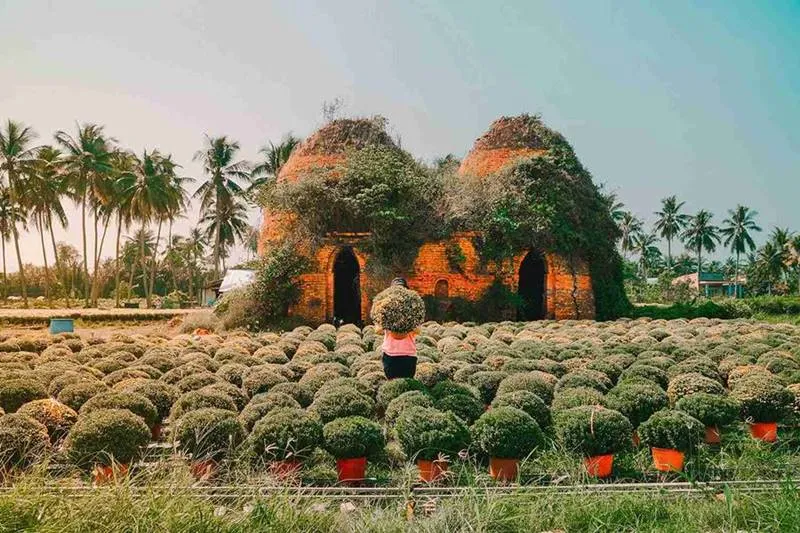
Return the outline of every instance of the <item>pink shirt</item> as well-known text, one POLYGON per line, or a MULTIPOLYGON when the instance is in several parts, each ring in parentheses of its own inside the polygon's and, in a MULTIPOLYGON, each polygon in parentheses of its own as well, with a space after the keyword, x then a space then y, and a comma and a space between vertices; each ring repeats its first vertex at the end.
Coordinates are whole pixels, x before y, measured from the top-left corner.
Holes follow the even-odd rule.
POLYGON ((385 330, 382 348, 383 353, 389 356, 416 356, 417 352, 413 333, 407 334, 397 339, 398 335, 385 330))

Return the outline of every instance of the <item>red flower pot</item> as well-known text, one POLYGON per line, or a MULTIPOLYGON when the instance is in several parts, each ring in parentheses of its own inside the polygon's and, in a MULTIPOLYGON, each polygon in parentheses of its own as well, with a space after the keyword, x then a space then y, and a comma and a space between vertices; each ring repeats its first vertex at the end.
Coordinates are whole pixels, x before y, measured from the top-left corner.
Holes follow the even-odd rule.
POLYGON ((716 426, 707 426, 705 429, 705 442, 712 445, 721 443, 721 437, 719 428, 716 426))
POLYGON ((753 438, 767 442, 775 442, 777 439, 777 422, 758 422, 749 424, 750 432, 753 438))
POLYGON ((127 476, 129 469, 129 465, 125 464, 117 464, 112 466, 100 465, 95 465, 92 471, 92 480, 95 485, 100 485, 113 483, 115 479, 127 476))
POLYGON ((517 480, 519 465, 519 459, 495 458, 495 457, 490 458, 489 471, 492 478, 498 481, 505 481, 509 482, 517 480))
POLYGON ((682 471, 683 469, 685 456, 683 452, 673 449, 654 448, 651 448, 654 466, 657 470, 666 472, 673 471, 682 471))
POLYGON ((437 460, 433 461, 427 460, 418 460, 417 463, 420 479, 425 482, 430 483, 437 481, 443 477, 446 474, 448 467, 447 461, 437 460))
POLYGON ((275 461, 272 462, 269 469, 270 473, 281 479, 297 476, 303 463, 296 459, 285 459, 287 460, 275 461))
POLYGON ((215 461, 211 460, 200 460, 191 462, 191 473, 198 481, 205 481, 213 478, 217 471, 217 465, 215 461))
POLYGON ((163 427, 161 423, 156 423, 151 429, 151 437, 152 441, 156 442, 160 441, 163 427))
POLYGON ((592 456, 584 459, 584 463, 587 473, 592 476, 600 478, 605 478, 611 475, 613 467, 613 454, 607 454, 605 455, 592 456))
POLYGON ((363 480, 365 476, 367 461, 366 457, 361 457, 359 458, 337 459, 336 463, 339 482, 350 482, 363 480))

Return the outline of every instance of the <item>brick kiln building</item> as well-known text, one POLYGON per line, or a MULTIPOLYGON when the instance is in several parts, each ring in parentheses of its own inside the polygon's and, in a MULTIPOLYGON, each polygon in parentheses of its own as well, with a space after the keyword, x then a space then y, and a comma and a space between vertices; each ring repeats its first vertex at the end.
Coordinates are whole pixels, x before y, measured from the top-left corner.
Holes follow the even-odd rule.
MULTIPOLYGON (((412 270, 401 274, 407 278, 410 287, 423 295, 434 295, 443 301, 457 296, 475 301, 497 279, 524 298, 529 311, 518 319, 589 319, 595 316, 594 298, 588 265, 581 259, 563 257, 545 250, 530 250, 515 257, 510 263, 501 266, 481 265, 470 233, 460 233, 451 238, 460 245, 466 260, 459 272, 451 270, 446 251, 448 241, 428 242, 421 246, 412 270)), ((360 244, 364 236, 351 233, 333 233, 315 251, 312 271, 302 276, 302 294, 298 303, 289 312, 313 322, 331 321, 335 316, 347 322, 367 322, 370 306, 370 297, 385 287, 385 280, 371 280, 365 269, 368 257, 360 244)), ((395 146, 390 137, 378 128, 366 131, 364 121, 336 120, 320 129, 297 147, 279 174, 278 180, 299 180, 312 169, 336 167, 353 151, 375 143, 395 146)), ((524 123, 531 118, 524 115, 519 117, 503 117, 494 122, 461 163, 459 174, 489 180, 506 166, 522 158, 538 157, 546 153, 542 140, 524 123)), ((259 247, 260 254, 290 231, 291 222, 287 215, 265 212, 259 247)))

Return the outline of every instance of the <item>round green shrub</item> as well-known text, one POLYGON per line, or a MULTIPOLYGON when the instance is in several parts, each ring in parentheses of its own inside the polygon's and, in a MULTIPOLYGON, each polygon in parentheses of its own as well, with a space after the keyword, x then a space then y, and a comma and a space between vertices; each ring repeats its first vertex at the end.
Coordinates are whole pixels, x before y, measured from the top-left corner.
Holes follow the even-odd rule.
POLYGON ((731 396, 740 403, 742 416, 745 421, 752 422, 778 422, 789 415, 793 402, 794 396, 777 377, 754 374, 740 379, 731 391, 731 396))
POLYGON ((422 391, 416 390, 403 393, 390 401, 386 408, 384 418, 388 424, 393 424, 402 413, 411 406, 430 407, 434 406, 433 401, 429 395, 422 391))
POLYGON ((236 410, 239 411, 249 402, 249 397, 239 388, 227 382, 220 382, 198 389, 201 391, 218 391, 224 393, 233 401, 236 406, 236 410))
POLYGON ((43 458, 50 446, 50 439, 47 428, 37 420, 23 414, 15 413, 0 416, 0 466, 5 467, 25 468, 43 458))
POLYGON ((322 445, 322 425, 317 417, 301 409, 285 408, 279 408, 273 410, 256 423, 247 440, 247 446, 253 461, 260 462, 293 458, 305 458, 318 446, 322 445))
POLYGON ((62 403, 50 398, 46 398, 26 403, 18 409, 18 413, 34 419, 43 424, 47 429, 51 442, 55 443, 60 441, 65 438, 70 429, 77 420, 78 414, 73 409, 62 403))
POLYGON ((204 408, 187 413, 178 420, 174 432, 174 437, 178 442, 181 450, 191 455, 194 460, 218 460, 237 448, 244 437, 244 430, 235 413, 228 410, 209 408, 204 408))
POLYGON ((299 383, 314 393, 325 383, 340 377, 346 377, 349 373, 347 367, 338 363, 324 363, 312 367, 300 378, 299 383))
POLYGON ((687 359, 675 365, 668 370, 668 376, 673 377, 688 373, 697 373, 719 382, 721 380, 716 364, 709 357, 700 356, 687 359))
POLYGON ((249 396, 269 391, 271 388, 280 383, 284 383, 288 381, 285 377, 271 370, 265 369, 260 369, 248 373, 243 379, 242 386, 249 396))
POLYGON ((316 414, 324 424, 338 418, 342 418, 352 416, 362 416, 368 418, 373 416, 375 405, 372 399, 362 394, 356 389, 348 387, 339 387, 317 396, 309 407, 309 412, 316 414))
POLYGON ((377 325, 388 331, 399 333, 409 333, 419 327, 425 319, 425 305, 418 293, 400 286, 392 286, 379 293, 374 297, 370 314, 372 321, 377 325))
POLYGON ((441 455, 454 457, 469 445, 470 439, 470 434, 465 424, 451 412, 442 412, 432 408, 416 407, 410 407, 398 418, 395 428, 398 439, 407 457, 411 459, 424 460, 436 460, 441 455))
POLYGON ((73 461, 81 467, 90 467, 95 464, 109 465, 115 462, 122 464, 129 464, 138 457, 144 447, 150 441, 151 432, 141 417, 126 409, 98 409, 81 415, 71 430, 67 442, 67 448, 73 461))
POLYGON ((249 367, 242 364, 234 363, 225 363, 216 372, 215 374, 230 383, 238 387, 241 387, 244 376, 249 372, 249 367))
POLYGON ((216 390, 202 390, 200 391, 191 391, 182 395, 176 400, 171 409, 169 416, 172 422, 176 421, 187 412, 203 408, 212 408, 228 410, 233 412, 237 412, 236 405, 227 394, 216 390))
POLYGON ((274 409, 281 408, 289 408, 300 409, 301 407, 297 401, 287 394, 279 392, 272 391, 268 393, 263 393, 253 398, 244 408, 239 415, 239 419, 246 431, 250 432, 256 423, 274 409))
POLYGON ((605 404, 608 408, 613 409, 621 413, 630 421, 631 425, 635 428, 648 419, 656 412, 666 408, 668 404, 667 394, 659 386, 652 382, 646 380, 639 382, 623 382, 609 392, 605 399, 605 404))
POLYGON ((730 389, 735 389, 739 381, 746 377, 751 376, 756 374, 761 375, 766 378, 771 378, 774 376, 766 368, 756 365, 744 365, 732 368, 728 374, 727 382, 730 389))
POLYGON ((446 396, 435 401, 435 408, 444 412, 450 412, 454 414, 468 425, 470 425, 481 416, 484 411, 484 405, 478 400, 471 395, 455 394, 454 395, 446 396))
POLYGON ((157 413, 157 423, 161 423, 168 416, 173 405, 180 395, 178 388, 161 381, 149 380, 141 381, 137 381, 124 386, 120 390, 125 392, 129 392, 139 394, 145 397, 155 406, 157 413))
POLYGON ((128 368, 126 368, 113 372, 102 379, 103 382, 110 387, 114 387, 118 383, 127 380, 139 378, 140 379, 150 379, 151 376, 147 373, 141 370, 137 370, 128 368))
POLYGON ((476 399, 481 399, 480 392, 477 388, 472 386, 450 380, 446 380, 436 384, 436 385, 431 388, 430 393, 433 398, 438 399, 457 394, 472 396, 476 399))
POLYGON ((143 395, 131 392, 117 391, 109 391, 97 395, 88 400, 79 411, 81 415, 87 414, 97 410, 116 409, 125 409, 142 418, 146 425, 152 428, 158 421, 158 414, 154 405, 143 395))
POLYGON ((622 374, 619 381, 621 382, 635 378, 643 378, 651 381, 655 383, 663 389, 667 388, 669 381, 669 376, 665 371, 659 368, 645 364, 636 364, 626 369, 622 374))
POLYGON ((655 413, 638 427, 638 432, 641 442, 647 446, 657 448, 674 449, 684 452, 691 452, 704 439, 705 431, 703 423, 684 412, 666 409, 655 413))
POLYGON ((552 402, 555 385, 557 381, 555 377, 545 373, 536 371, 526 373, 513 375, 503 380, 497 390, 497 396, 521 390, 525 390, 533 393, 541 398, 548 405, 552 402))
POLYGON ((46 398, 47 394, 45 387, 39 382, 33 379, 18 378, 16 379, 4 380, 0 381, 0 407, 6 413, 13 413, 22 405, 31 401, 46 398))
POLYGON ((51 397, 55 398, 67 385, 87 381, 97 381, 95 378, 84 372, 74 371, 69 371, 53 379, 50 383, 47 389, 47 394, 51 397))
POLYGON ((104 383, 97 381, 83 381, 65 386, 57 396, 57 400, 62 403, 79 412, 83 404, 95 395, 109 391, 108 387, 104 383))
POLYGON ((609 378, 612 384, 618 380, 623 370, 623 368, 617 364, 606 359, 597 359, 587 364, 584 368, 588 370, 592 370, 601 372, 609 378))
POLYGON ((323 436, 324 448, 337 459, 347 459, 365 457, 373 457, 382 452, 385 446, 385 442, 382 429, 380 425, 364 417, 355 416, 351 417, 339 418, 324 425, 323 430, 323 436))
POLYGON ((377 393, 377 404, 380 408, 385 409, 391 400, 406 392, 415 390, 420 391, 427 391, 427 388, 419 381, 412 378, 401 378, 387 381, 380 386, 377 393))
POLYGON ((687 373, 678 375, 671 379, 667 388, 667 395, 671 405, 673 405, 682 397, 699 392, 722 395, 725 391, 721 384, 717 381, 704 376, 698 373, 687 373))
POLYGON ((559 390, 555 395, 551 407, 553 412, 561 411, 575 407, 587 405, 605 405, 604 396, 601 392, 596 389, 587 387, 577 387, 559 390))
POLYGON ((469 379, 469 383, 477 388, 481 395, 481 399, 484 404, 489 404, 495 396, 499 386, 502 381, 509 377, 509 374, 499 371, 483 371, 474 373, 469 379))
POLYGON ((532 392, 525 390, 519 390, 506 393, 496 396, 491 405, 492 408, 511 407, 521 410, 528 414, 536 421, 540 428, 548 428, 551 424, 551 411, 542 399, 532 392))
POLYGON ((372 396, 372 390, 357 379, 352 377, 340 377, 325 383, 314 393, 314 398, 331 390, 343 387, 348 387, 357 391, 366 396, 372 396))
POLYGON ((612 381, 607 375, 600 371, 585 368, 573 371, 566 374, 560 378, 556 386, 556 391, 579 387, 586 387, 595 389, 602 393, 608 392, 612 385, 612 381))
POLYGON ((555 416, 555 426, 557 439, 569 450, 587 457, 619 453, 629 448, 632 442, 631 436, 634 429, 628 419, 618 411, 600 406, 579 406, 559 412, 555 416))
POLYGON ((675 408, 686 413, 700 421, 706 426, 714 426, 723 427, 728 425, 735 421, 739 415, 741 406, 738 401, 731 397, 720 395, 704 393, 701 392, 686 396, 677 401, 675 408))
POLYGON ((541 429, 534 419, 522 410, 511 407, 497 407, 485 412, 475 423, 471 429, 471 434, 474 445, 483 453, 490 457, 516 459, 521 459, 527 457, 544 442, 544 436, 541 429))
POLYGON ((274 386, 270 390, 270 392, 278 392, 287 394, 291 396, 304 408, 309 406, 313 400, 313 393, 301 384, 294 382, 288 382, 284 383, 280 383, 274 386))

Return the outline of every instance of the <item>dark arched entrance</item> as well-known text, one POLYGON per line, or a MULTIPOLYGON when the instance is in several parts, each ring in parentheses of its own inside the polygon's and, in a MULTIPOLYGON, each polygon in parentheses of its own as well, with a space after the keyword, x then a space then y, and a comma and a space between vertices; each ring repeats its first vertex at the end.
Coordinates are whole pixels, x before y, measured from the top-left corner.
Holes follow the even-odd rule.
POLYGON ((518 292, 523 301, 522 305, 518 312, 518 320, 537 320, 544 319, 546 314, 545 279, 546 268, 544 258, 540 252, 530 251, 523 260, 519 269, 518 292))
POLYGON ((357 260, 351 248, 343 248, 337 255, 333 267, 334 289, 334 318, 346 323, 361 324, 360 272, 360 268, 357 260))

